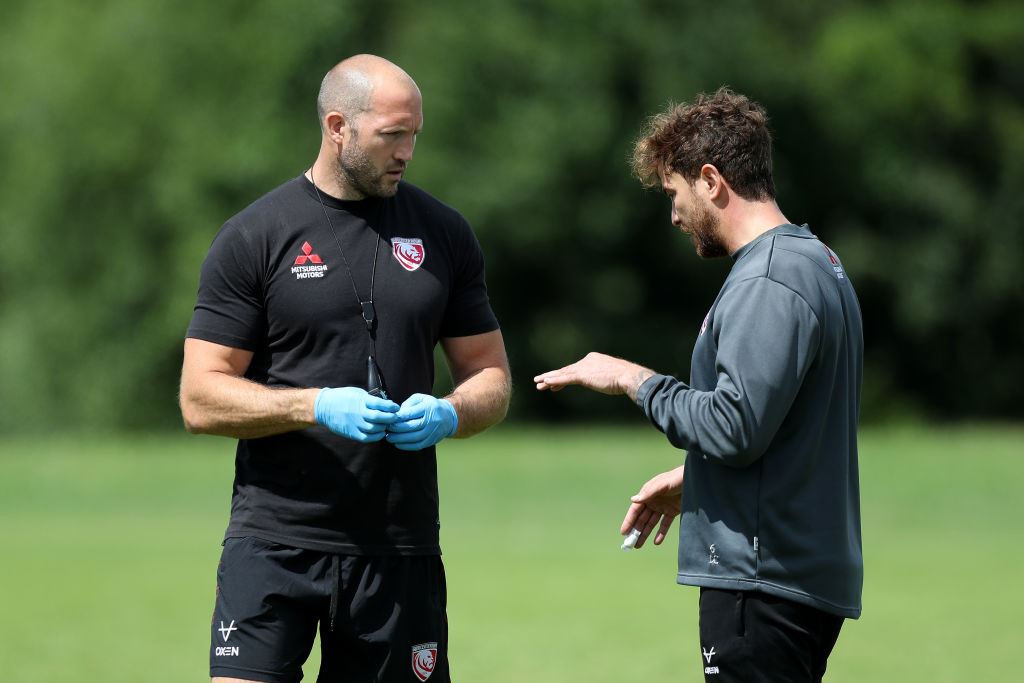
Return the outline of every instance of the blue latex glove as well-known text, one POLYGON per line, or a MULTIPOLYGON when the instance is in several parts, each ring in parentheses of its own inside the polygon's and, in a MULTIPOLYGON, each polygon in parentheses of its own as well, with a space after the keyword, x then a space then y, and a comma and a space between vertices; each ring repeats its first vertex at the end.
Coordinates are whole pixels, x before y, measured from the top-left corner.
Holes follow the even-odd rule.
POLYGON ((314 402, 314 415, 317 422, 335 433, 353 440, 364 443, 378 441, 384 438, 386 428, 395 422, 399 406, 392 401, 373 396, 363 389, 356 387, 322 388, 314 402))
POLYGON ((429 447, 454 434, 458 427, 458 415, 449 401, 424 394, 413 394, 404 402, 396 415, 396 421, 387 427, 387 441, 395 445, 398 449, 410 451, 420 450, 429 447))

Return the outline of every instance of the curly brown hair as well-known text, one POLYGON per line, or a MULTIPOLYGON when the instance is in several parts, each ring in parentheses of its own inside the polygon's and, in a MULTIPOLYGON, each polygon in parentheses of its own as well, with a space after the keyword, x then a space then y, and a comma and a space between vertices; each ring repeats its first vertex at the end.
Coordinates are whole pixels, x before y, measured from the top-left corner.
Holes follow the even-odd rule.
POLYGON ((701 92, 692 104, 669 104, 668 108, 650 118, 641 136, 636 140, 631 161, 632 170, 646 188, 661 185, 660 171, 677 172, 691 184, 697 180, 704 164, 713 164, 739 196, 750 201, 766 201, 776 198, 772 172, 772 144, 766 112, 759 104, 723 86, 710 96, 701 92))

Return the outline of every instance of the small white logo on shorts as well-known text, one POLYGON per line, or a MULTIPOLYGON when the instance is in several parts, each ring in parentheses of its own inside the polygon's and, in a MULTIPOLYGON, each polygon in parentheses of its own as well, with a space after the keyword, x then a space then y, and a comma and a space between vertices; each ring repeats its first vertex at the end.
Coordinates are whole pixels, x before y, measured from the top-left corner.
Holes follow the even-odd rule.
POLYGON ((702 648, 702 653, 706 660, 709 665, 712 658, 716 654, 713 646, 709 652, 702 648))
POLYGON ((715 666, 716 667, 705 667, 704 673, 707 675, 717 674, 721 673, 719 671, 719 667, 715 666))
POLYGON ((719 565, 719 557, 715 548, 715 544, 711 544, 709 548, 709 565, 719 565))
POLYGON ((239 629, 235 626, 235 622, 236 621, 232 620, 229 626, 225 627, 223 621, 220 622, 220 628, 216 630, 218 630, 221 634, 225 642, 230 638, 231 632, 239 629))
POLYGON ((230 647, 215 647, 215 656, 239 656, 240 647, 235 646, 230 647))

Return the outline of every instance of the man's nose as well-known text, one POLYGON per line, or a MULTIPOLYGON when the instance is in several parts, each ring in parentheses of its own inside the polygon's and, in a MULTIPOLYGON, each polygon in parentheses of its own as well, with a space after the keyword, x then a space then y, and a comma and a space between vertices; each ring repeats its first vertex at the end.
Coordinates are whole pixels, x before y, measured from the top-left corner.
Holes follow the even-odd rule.
POLYGON ((409 141, 398 146, 393 157, 397 160, 408 162, 412 159, 415 145, 415 141, 409 141))
POLYGON ((681 226, 681 220, 678 213, 674 206, 671 211, 671 222, 674 226, 679 227, 681 226))

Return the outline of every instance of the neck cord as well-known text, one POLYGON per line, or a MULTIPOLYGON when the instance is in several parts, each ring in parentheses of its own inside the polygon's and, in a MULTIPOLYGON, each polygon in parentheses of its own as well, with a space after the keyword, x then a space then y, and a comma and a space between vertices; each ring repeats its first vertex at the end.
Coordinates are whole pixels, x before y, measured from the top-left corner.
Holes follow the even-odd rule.
POLYGON ((313 178, 312 166, 309 170, 309 177, 328 224, 342 257, 345 268, 356 299, 360 306, 362 317, 365 323, 370 346, 370 354, 368 360, 368 383, 372 393, 378 392, 382 397, 388 398, 383 385, 383 376, 375 360, 375 347, 376 315, 373 300, 373 293, 380 242, 379 234, 376 239, 369 291, 369 298, 365 301, 360 297, 355 280, 338 234, 333 225, 320 192, 313 178))

